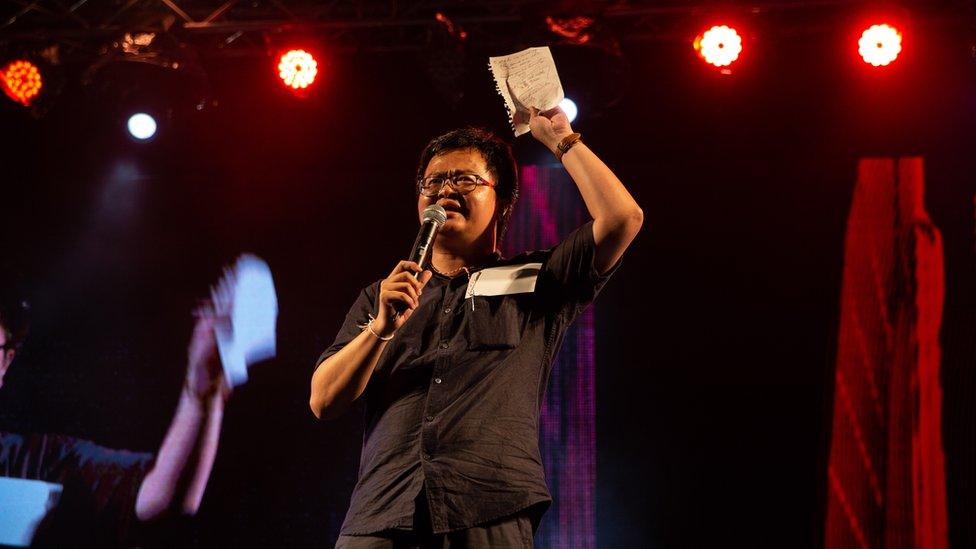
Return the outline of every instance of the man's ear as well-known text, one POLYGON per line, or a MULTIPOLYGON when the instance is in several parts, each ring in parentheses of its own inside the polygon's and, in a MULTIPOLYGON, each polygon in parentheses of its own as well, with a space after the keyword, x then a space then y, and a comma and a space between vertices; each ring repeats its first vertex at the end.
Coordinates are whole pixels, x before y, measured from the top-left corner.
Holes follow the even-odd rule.
POLYGON ((499 219, 505 219, 510 213, 513 205, 510 203, 506 203, 501 205, 499 215, 499 219))
POLYGON ((2 351, 4 352, 0 358, 0 388, 3 384, 3 379, 10 365, 13 361, 16 351, 17 350, 12 349, 2 351))

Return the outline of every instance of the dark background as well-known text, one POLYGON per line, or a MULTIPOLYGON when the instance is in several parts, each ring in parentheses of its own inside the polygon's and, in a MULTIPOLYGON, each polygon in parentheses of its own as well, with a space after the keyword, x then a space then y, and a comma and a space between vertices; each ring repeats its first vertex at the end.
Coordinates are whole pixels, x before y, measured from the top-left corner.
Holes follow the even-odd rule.
MULTIPOLYGON (((856 21, 813 32, 774 37, 746 28, 748 50, 727 76, 698 61, 687 41, 623 42, 620 57, 595 48, 553 47, 564 88, 581 106, 575 128, 626 184, 645 211, 645 227, 597 304, 597 526, 599 547, 701 547, 740 542, 753 547, 820 547, 845 222, 859 156, 924 155, 928 209, 944 235, 947 277, 943 372, 951 537, 954 547, 974 546, 973 346, 976 89, 971 20, 916 21, 906 36, 906 50, 894 65, 879 71, 861 63, 851 43, 856 21)), ((57 99, 40 118, 6 100, 0 107, 0 214, 4 288, 26 292, 33 305, 33 333, 0 392, 3 415, 20 428, 67 433, 118 447, 154 452, 166 430, 182 381, 192 309, 227 262, 246 250, 266 258, 274 273, 280 296, 279 357, 251 369, 251 379, 229 401, 218 458, 199 519, 184 533, 204 545, 327 546, 337 533, 355 477, 362 426, 357 414, 318 424, 307 409, 308 381, 316 356, 331 340, 360 288, 385 275, 411 244, 416 218, 412 181, 417 157, 427 139, 459 125, 484 125, 511 137, 485 65, 488 57, 545 42, 523 39, 504 52, 467 46, 454 102, 441 93, 426 71, 431 52, 319 51, 320 77, 309 97, 296 99, 277 83, 268 58, 203 58, 210 84, 202 87, 153 66, 109 67, 89 86, 67 78, 57 99), (137 104, 157 115, 160 131, 150 143, 134 143, 124 132, 124 121, 137 104)), ((543 147, 526 135, 513 141, 520 163, 552 161, 543 147)))

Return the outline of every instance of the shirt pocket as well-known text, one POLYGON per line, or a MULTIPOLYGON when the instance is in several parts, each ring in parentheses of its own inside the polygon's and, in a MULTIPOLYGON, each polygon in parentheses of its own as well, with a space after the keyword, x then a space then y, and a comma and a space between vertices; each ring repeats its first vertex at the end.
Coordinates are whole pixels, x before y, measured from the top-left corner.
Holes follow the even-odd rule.
MULTIPOLYGON (((516 347, 520 342, 524 324, 524 317, 520 303, 523 298, 513 295, 499 295, 497 296, 476 296, 467 299, 464 304, 466 308, 465 314, 467 318, 465 333, 470 350, 512 349, 516 347)), ((532 294, 520 294, 523 296, 532 294)))

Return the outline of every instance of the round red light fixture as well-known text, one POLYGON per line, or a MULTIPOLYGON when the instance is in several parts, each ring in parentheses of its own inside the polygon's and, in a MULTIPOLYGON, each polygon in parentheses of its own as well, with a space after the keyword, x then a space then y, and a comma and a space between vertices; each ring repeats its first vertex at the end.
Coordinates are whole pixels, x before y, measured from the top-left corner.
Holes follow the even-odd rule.
POLYGON ((277 67, 279 76, 284 84, 293 90, 302 90, 308 88, 314 81, 317 74, 317 63, 313 56, 308 52, 304 50, 290 50, 281 56, 277 67))
POLYGON ((734 28, 724 25, 712 27, 697 37, 694 42, 695 49, 706 62, 717 67, 727 67, 737 59, 742 51, 742 38, 734 28))
POLYGON ((42 80, 40 72, 36 65, 27 60, 15 60, 4 67, 0 76, 0 83, 9 98, 27 107, 39 94, 42 87, 42 80))
POLYGON ((895 28, 886 24, 877 24, 864 30, 858 42, 858 51, 865 62, 876 67, 888 65, 896 59, 902 50, 902 34, 895 28))

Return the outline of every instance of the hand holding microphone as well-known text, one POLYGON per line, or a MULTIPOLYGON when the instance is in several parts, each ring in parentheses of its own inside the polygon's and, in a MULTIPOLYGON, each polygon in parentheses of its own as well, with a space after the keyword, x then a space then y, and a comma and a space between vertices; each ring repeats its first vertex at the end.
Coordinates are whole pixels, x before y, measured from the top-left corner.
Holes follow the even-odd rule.
POLYGON ((446 220, 446 212, 442 206, 434 204, 424 209, 421 227, 408 260, 399 262, 387 278, 381 282, 377 317, 372 323, 372 330, 381 337, 387 337, 391 335, 403 325, 419 304, 420 293, 432 276, 432 272, 423 269, 429 261, 431 249, 438 230, 446 220))

